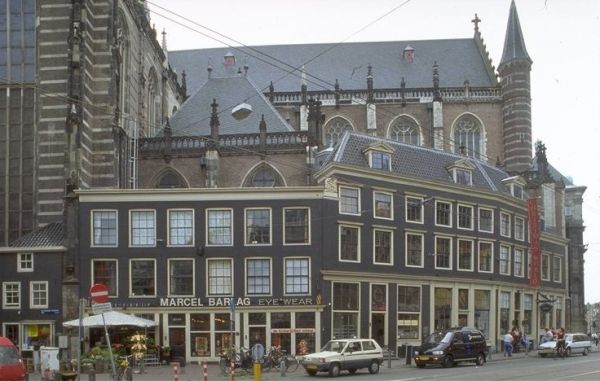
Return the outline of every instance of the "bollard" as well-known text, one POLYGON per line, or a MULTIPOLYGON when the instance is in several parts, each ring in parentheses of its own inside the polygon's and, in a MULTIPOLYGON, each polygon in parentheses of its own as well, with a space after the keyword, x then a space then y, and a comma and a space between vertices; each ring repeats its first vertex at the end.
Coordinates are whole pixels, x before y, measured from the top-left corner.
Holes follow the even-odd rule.
POLYGON ((254 361, 253 366, 254 381, 261 381, 261 363, 258 361, 254 361))
POLYGON ((388 362, 387 367, 389 368, 393 367, 391 366, 392 354, 391 356, 392 352, 392 351, 388 349, 387 354, 387 358, 388 362))
POLYGON ((179 379, 179 364, 178 362, 174 362, 172 363, 171 363, 173 371, 173 379, 174 381, 178 381, 179 379))
POLYGON ((204 381, 208 381, 208 365, 206 361, 204 362, 203 363, 203 373, 204 381))
POLYGON ((280 362, 280 376, 282 377, 286 377, 286 362, 284 357, 283 356, 280 362))
POLYGON ((235 363, 233 359, 232 359, 230 363, 230 381, 234 381, 235 379, 235 363))

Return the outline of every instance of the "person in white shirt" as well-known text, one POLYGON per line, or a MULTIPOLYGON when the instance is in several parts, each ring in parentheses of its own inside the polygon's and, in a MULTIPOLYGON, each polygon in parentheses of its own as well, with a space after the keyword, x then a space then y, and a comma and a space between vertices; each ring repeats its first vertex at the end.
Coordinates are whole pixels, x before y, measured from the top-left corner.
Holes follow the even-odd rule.
POLYGON ((512 356, 513 344, 513 337, 510 331, 504 335, 503 344, 504 342, 504 357, 510 357, 512 356))

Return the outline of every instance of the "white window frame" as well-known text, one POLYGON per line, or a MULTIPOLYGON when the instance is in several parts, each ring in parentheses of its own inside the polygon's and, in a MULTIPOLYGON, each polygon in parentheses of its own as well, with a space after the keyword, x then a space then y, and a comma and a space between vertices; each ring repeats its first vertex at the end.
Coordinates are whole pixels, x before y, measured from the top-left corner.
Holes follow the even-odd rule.
POLYGON ((510 238, 511 236, 511 229, 512 225, 511 216, 509 213, 505 212, 500 212, 500 234, 501 236, 510 238))
POLYGON ((244 259, 245 279, 245 295, 249 297, 253 297, 258 296, 262 297, 273 296, 273 273, 272 262, 273 264, 272 258, 268 257, 248 257, 244 259), (249 261, 264 261, 266 260, 269 264, 269 293, 249 293, 249 287, 248 283, 249 275, 248 265, 249 261))
POLYGON ((389 192, 379 191, 373 191, 373 217, 377 219, 392 220, 394 219, 394 197, 393 193, 389 192), (390 210, 390 217, 386 217, 378 216, 377 214, 377 210, 376 195, 379 195, 378 194, 387 196, 391 199, 389 200, 390 210))
POLYGON ((472 186, 473 184, 472 178, 473 178, 472 170, 467 169, 463 168, 453 168, 453 179, 456 184, 461 185, 472 186), (465 173, 465 175, 468 175, 467 182, 468 183, 465 183, 459 182, 459 172, 465 173))
POLYGON ((393 266, 394 262, 394 232, 392 229, 388 229, 377 227, 373 229, 373 238, 372 236, 373 244, 373 263, 378 265, 393 266), (389 233, 390 235, 390 253, 389 251, 390 262, 376 262, 376 233, 377 231, 389 233))
POLYGON ((436 235, 434 238, 434 267, 435 269, 444 270, 452 270, 453 268, 453 238, 450 236, 446 236, 436 235), (438 239, 442 239, 450 241, 449 242, 449 267, 439 267, 437 263, 438 251, 438 239))
POLYGON ((525 255, 525 251, 524 249, 519 247, 516 247, 512 250, 514 251, 513 258, 513 274, 515 277, 519 277, 523 278, 524 276, 525 255), (520 256, 520 272, 517 272, 517 258, 519 258, 520 256), (520 253, 520 255, 517 254, 520 253))
MULTIPOLYGON (((232 247, 234 244, 234 214, 232 208, 207 208, 205 214, 205 245, 208 247, 232 247), (210 214, 213 212, 228 212, 230 217, 229 234, 229 243, 210 243, 210 230, 211 226, 209 226, 210 214)), ((223 237, 227 237, 224 234, 223 237)), ((223 228, 219 226, 218 228, 223 228)))
POLYGON ((156 297, 157 293, 157 262, 155 258, 129 258, 129 270, 128 274, 129 282, 129 287, 128 294, 129 292, 129 297, 134 298, 147 298, 156 297), (137 262, 138 261, 149 261, 154 263, 154 273, 153 277, 154 287, 154 294, 150 295, 137 295, 133 293, 133 282, 132 271, 133 265, 132 267, 133 262, 137 262))
POLYGON ((499 274, 504 275, 511 275, 511 247, 508 245, 501 244, 500 246, 499 259, 499 267, 498 265, 499 274), (502 260, 503 248, 507 248, 507 254, 506 261, 507 271, 505 272, 502 271, 502 267, 501 262, 502 260))
POLYGON ((562 281, 562 257, 555 255, 552 259, 552 281, 556 283, 561 283, 562 281), (555 268, 558 259, 558 272, 555 268), (556 274, 558 274, 558 279, 556 278, 556 274))
POLYGON ((356 224, 340 223, 338 226, 338 261, 340 262, 361 263, 361 236, 362 232, 361 230, 361 226, 356 224), (342 259, 342 231, 343 227, 348 228, 357 229, 357 260, 342 259))
POLYGON ((130 209, 129 212, 129 247, 156 247, 157 239, 156 231, 157 233, 156 225, 157 221, 156 218, 156 211, 152 209, 130 209), (133 218, 133 214, 137 212, 151 212, 152 214, 153 228, 152 226, 153 232, 153 243, 147 244, 136 244, 132 241, 134 241, 134 237, 133 230, 134 232, 133 218))
POLYGON ((478 272, 485 273, 493 273, 494 271, 494 246, 493 242, 489 241, 479 241, 478 244, 478 272), (490 271, 486 270, 482 270, 481 267, 481 245, 484 244, 491 246, 490 271))
POLYGON ((119 239, 119 215, 118 210, 114 209, 92 209, 90 215, 90 237, 91 237, 90 241, 91 247, 118 247, 119 239), (114 213, 116 226, 115 227, 115 244, 96 244, 95 225, 95 213, 108 213, 114 213))
POLYGON ((389 153, 378 151, 370 151, 369 154, 369 167, 373 169, 381 170, 386 171, 390 171, 391 169, 391 156, 389 153), (381 168, 377 167, 374 166, 374 155, 381 155, 382 158, 381 163, 382 161, 382 166, 381 168), (387 156, 387 168, 384 167, 383 164, 385 162, 384 158, 386 158, 387 156))
POLYGON ((474 247, 475 247, 473 239, 457 238, 457 271, 468 272, 473 272, 474 268, 474 255, 475 257, 474 247), (460 246, 461 242, 466 242, 470 243, 470 261, 469 268, 461 268, 460 265, 460 246))
POLYGON ((439 200, 435 200, 435 226, 445 227, 449 227, 451 228, 453 224, 453 210, 452 203, 447 201, 439 200), (438 218, 438 205, 440 204, 445 204, 450 206, 449 211, 449 223, 447 224, 443 224, 439 223, 438 218))
POLYGON ((457 229, 462 230, 474 231, 474 207, 471 205, 462 204, 458 204, 457 207, 457 211, 456 215, 457 221, 456 223, 457 229), (460 224, 460 215, 461 217, 460 209, 462 208, 466 208, 470 209, 470 227, 462 227, 460 224))
POLYGON ((235 282, 234 265, 233 258, 221 257, 217 258, 210 258, 206 259, 206 280, 205 284, 206 288, 206 297, 230 297, 234 295, 235 289, 235 282), (210 283, 211 278, 210 273, 211 268, 210 265, 211 262, 229 262, 230 269, 231 293, 211 293, 210 288, 211 284, 210 283))
POLYGON ((167 293, 169 297, 194 297, 196 290, 196 270, 195 272, 196 261, 192 258, 179 257, 177 258, 169 258, 167 261, 167 293), (172 261, 186 261, 191 262, 192 268, 192 294, 173 294, 171 288, 171 281, 170 266, 172 261))
POLYGON ((17 253, 17 272, 33 272, 34 270, 34 253, 30 252, 26 252, 28 253, 17 253), (24 266, 28 264, 30 264, 29 268, 24 266), (23 258, 27 256, 28 258, 23 258))
POLYGON ((339 214, 346 215, 350 215, 361 216, 361 190, 359 187, 355 187, 343 185, 340 185, 339 188, 339 203, 338 201, 339 214), (344 197, 342 195, 342 191, 343 189, 347 190, 356 191, 357 204, 356 208, 357 208, 356 212, 343 211, 343 207, 344 203, 343 201, 344 197))
POLYGON ((311 295, 311 287, 312 275, 311 262, 311 258, 307 256, 289 256, 283 258, 283 284, 282 284, 284 296, 300 296, 311 295), (288 293, 286 285, 287 285, 287 276, 288 278, 287 269, 287 261, 290 260, 298 260, 298 259, 307 261, 308 273, 307 293, 288 293))
POLYGON ((478 231, 488 233, 494 233, 494 210, 491 208, 479 207, 478 210, 478 231), (481 211, 483 210, 491 212, 491 230, 484 230, 481 226, 481 211))
POLYGON ((405 221, 408 222, 418 224, 424 224, 424 198, 419 196, 407 195, 405 197, 405 221), (410 220, 408 215, 409 209, 409 199, 412 199, 419 202, 420 215, 418 219, 419 220, 410 220))
POLYGON ((268 207, 253 207, 249 208, 244 208, 244 246, 272 246, 273 242, 272 229, 273 231, 272 220, 272 208, 268 207), (247 237, 248 231, 248 211, 264 211, 266 210, 269 214, 269 243, 258 243, 249 242, 248 235, 247 237))
POLYGON ((30 309, 37 309, 48 308, 49 292, 48 281, 29 281, 30 295, 30 309), (44 299, 45 303, 38 304, 34 303, 35 299, 34 294, 36 291, 33 287, 37 285, 43 285, 45 290, 37 290, 37 292, 41 292, 45 293, 44 299))
POLYGON ((550 254, 543 254, 542 252, 540 259, 540 279, 544 281, 550 281, 552 275, 551 274, 550 254), (543 267, 544 262, 543 259, 545 257, 547 258, 546 265, 546 272, 547 276, 545 277, 542 275, 544 274, 543 267))
POLYGON ((515 240, 522 241, 526 240, 525 239, 525 219, 521 217, 515 216, 514 230, 514 236, 515 240), (520 224, 521 228, 519 230, 518 228, 519 224, 516 222, 520 220, 520 224))
POLYGON ((167 210, 167 247, 195 247, 195 210, 190 208, 173 208, 167 210), (171 212, 191 212, 191 244, 175 244, 171 242, 171 212))
POLYGON ((90 274, 91 274, 90 278, 91 282, 90 287, 99 282, 95 279, 94 270, 94 264, 97 262, 115 262, 115 294, 110 294, 110 287, 107 286, 109 293, 109 298, 118 297, 119 293, 119 261, 114 258, 93 258, 90 262, 90 274))
POLYGON ((422 320, 423 310, 423 289, 421 285, 415 284, 396 284, 396 302, 395 300, 396 307, 396 330, 398 329, 400 319, 398 319, 400 314, 407 315, 419 315, 418 319, 419 321, 417 327, 417 338, 410 339, 398 337, 398 331, 396 331, 397 340, 397 342, 409 340, 413 340, 420 341, 422 336, 421 324, 422 320), (401 310, 398 301, 399 295, 399 291, 400 287, 405 288, 414 288, 419 290, 419 312, 411 311, 407 311, 401 310))
POLYGON ((415 232, 413 231, 406 231, 405 234, 404 256, 405 260, 405 267, 416 268, 424 268, 424 245, 425 241, 424 234, 415 232), (420 253, 421 251, 420 260, 420 265, 416 265, 410 264, 408 262, 408 236, 410 235, 421 236, 421 246, 420 253))
MULTIPOLYGON (((9 310, 16 309, 20 309, 22 303, 21 286, 21 282, 2 282, 2 305, 3 309, 9 310), (18 295, 18 303, 14 303, 8 304, 7 301, 7 292, 8 294, 7 286, 14 286, 18 286, 16 291, 18 295)), ((13 292, 15 291, 10 291, 13 292)))
POLYGON ((334 329, 335 315, 336 313, 349 314, 355 314, 357 318, 356 337, 361 337, 361 326, 362 296, 361 283, 353 281, 331 281, 331 323, 330 329, 333 335, 334 329), (335 309, 335 304, 334 299, 335 297, 334 292, 336 284, 352 284, 357 285, 357 310, 339 309, 335 309))
POLYGON ((283 233, 283 246, 302 246, 311 245, 312 232, 311 231, 311 208, 303 206, 298 206, 296 207, 284 207, 282 211, 283 230, 282 235, 283 233), (286 218, 286 210, 296 210, 298 209, 303 209, 307 211, 307 217, 308 227, 307 225, 308 233, 308 237, 307 242, 297 243, 287 243, 286 232, 286 227, 287 223, 286 218))

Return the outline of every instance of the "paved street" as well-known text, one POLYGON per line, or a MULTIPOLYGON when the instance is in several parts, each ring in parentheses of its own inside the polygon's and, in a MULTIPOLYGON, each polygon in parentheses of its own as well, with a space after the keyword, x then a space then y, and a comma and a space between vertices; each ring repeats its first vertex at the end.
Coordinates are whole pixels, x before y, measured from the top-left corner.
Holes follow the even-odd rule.
MULTIPOLYGON (((383 363, 379 374, 371 375, 365 370, 360 370, 354 377, 344 372, 339 378, 344 379, 379 381, 453 380, 490 380, 494 381, 515 380, 542 380, 546 381, 563 380, 600 380, 600 368, 597 364, 600 360, 600 352, 596 346, 588 356, 575 355, 565 359, 543 358, 538 357, 536 352, 528 354, 518 353, 509 358, 503 357, 501 353, 494 353, 491 359, 484 366, 480 367, 470 364, 461 364, 453 368, 429 367, 420 370, 413 365, 406 365, 404 360, 392 360, 389 368, 387 359, 383 363)), ((172 367, 165 365, 146 368, 143 374, 134 374, 134 381, 169 381, 174 380, 172 367)), ((202 367, 197 364, 188 364, 179 371, 178 381, 200 381, 204 380, 202 367)), ((306 380, 311 379, 300 366, 297 371, 283 376, 278 372, 272 371, 262 374, 261 380, 267 381, 285 379, 290 381, 302 379, 306 380)), ((224 376, 216 363, 208 364, 208 380, 228 380, 229 376, 224 376)), ((237 375, 236 380, 246 381, 255 380, 251 374, 237 375)), ((95 375, 95 381, 111 381, 108 374, 95 375)), ((42 380, 40 374, 31 374, 29 380, 34 381, 42 380)), ((327 373, 319 373, 315 379, 328 379, 327 373)), ((81 381, 93 381, 88 374, 81 376, 81 381)))

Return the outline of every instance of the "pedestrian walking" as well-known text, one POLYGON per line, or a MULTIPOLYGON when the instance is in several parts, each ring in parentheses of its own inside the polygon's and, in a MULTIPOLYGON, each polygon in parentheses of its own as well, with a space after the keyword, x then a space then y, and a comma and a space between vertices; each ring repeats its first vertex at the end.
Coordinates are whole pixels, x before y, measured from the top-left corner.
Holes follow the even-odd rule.
POLYGON ((504 351, 503 356, 506 357, 510 357, 512 356, 513 344, 513 337, 510 331, 508 331, 504 336, 503 343, 504 341, 504 351))

